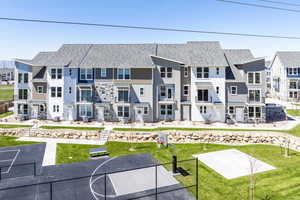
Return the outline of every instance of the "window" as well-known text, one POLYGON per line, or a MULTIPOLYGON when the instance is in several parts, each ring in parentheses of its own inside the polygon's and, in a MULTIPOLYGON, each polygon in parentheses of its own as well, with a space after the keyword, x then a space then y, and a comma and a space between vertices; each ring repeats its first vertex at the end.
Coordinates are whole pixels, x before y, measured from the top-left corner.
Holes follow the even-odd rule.
POLYGON ((166 95, 166 87, 164 86, 160 86, 160 95, 161 97, 165 97, 166 95))
POLYGON ((148 107, 144 107, 144 115, 148 115, 148 107))
POLYGON ((249 90, 249 101, 261 102, 259 101, 261 101, 260 98, 260 90, 249 90))
POLYGON ((79 108, 80 117, 92 117, 92 106, 88 105, 81 105, 79 108))
POLYGON ((69 69, 69 76, 72 76, 72 69, 69 69))
POLYGON ((18 83, 28 83, 28 73, 18 73, 18 83))
POLYGON ((219 72, 220 70, 217 66, 216 71, 216 75, 219 75, 219 72))
POLYGON ((200 109, 199 107, 200 111, 201 114, 206 114, 207 110, 207 107, 205 106, 200 106, 200 109))
POLYGON ((70 86, 69 88, 69 94, 73 93, 72 92, 72 88, 70 86))
POLYGON ((18 104, 18 114, 23 114, 27 115, 28 113, 28 105, 26 104, 18 104))
POLYGON ((166 105, 161 105, 160 108, 160 114, 162 115, 166 115, 166 105))
POLYGON ((167 78, 165 77, 169 78, 172 78, 172 68, 170 67, 161 67, 160 69, 160 73, 162 78, 167 78))
POLYGON ((197 100, 200 101, 208 101, 208 90, 203 89, 199 89, 197 92, 197 100))
POLYGON ((184 77, 188 77, 188 67, 184 67, 184 77))
POLYGON ((56 105, 53 105, 53 112, 56 112, 56 105))
POLYGON ((62 79, 62 69, 60 68, 58 69, 57 70, 57 79, 62 79))
POLYGON ((261 82, 261 77, 260 72, 248 72, 248 84, 260 84, 261 82))
POLYGON ((129 80, 130 78, 130 69, 126 68, 122 69, 123 68, 119 69, 118 70, 118 74, 117 75, 118 79, 123 80, 129 80))
POLYGON ((99 75, 103 78, 107 76, 107 69, 106 68, 102 68, 101 71, 101 75, 99 75))
POLYGON ((42 86, 37 86, 37 93, 40 94, 44 93, 44 87, 42 86))
POLYGON ((80 80, 92 80, 93 78, 93 69, 80 69, 80 80))
POLYGON ((261 108, 259 107, 250 107, 249 106, 248 111, 249 118, 261 118, 261 108))
POLYGON ((183 86, 183 94, 184 96, 188 96, 189 94, 189 87, 190 86, 187 85, 183 86))
POLYGON ((129 106, 118 106, 117 111, 118 109, 118 117, 124 117, 128 118, 129 116, 129 106))
POLYGON ((51 97, 62 97, 62 87, 51 87, 51 97))
POLYGON ((57 68, 52 68, 50 72, 51 74, 51 79, 62 79, 62 69, 61 68, 55 69, 57 68))
POLYGON ((289 84, 289 89, 297 89, 297 82, 295 81, 290 81, 289 84))
POLYGON ((129 102, 129 89, 127 88, 118 88, 118 101, 121 102, 129 102))
POLYGON ((57 97, 62 97, 62 87, 57 87, 57 97))
POLYGON ((18 96, 20 100, 27 100, 28 98, 28 90, 26 89, 19 89, 18 92, 18 96))
POLYGON ((289 93, 289 97, 291 98, 295 98, 296 99, 298 95, 297 96, 297 91, 292 91, 290 92, 289 93))
POLYGON ((216 89, 216 93, 219 94, 219 87, 217 85, 216 89))
POLYGON ((288 75, 297 75, 298 73, 298 68, 288 68, 288 75))
POLYGON ((230 89, 230 94, 233 95, 237 95, 237 86, 231 86, 230 89))
POLYGON ((207 67, 198 67, 197 70, 197 78, 209 78, 209 68, 207 67))
POLYGON ((143 96, 144 94, 144 88, 140 88, 140 96, 143 96))
POLYGON ((167 115, 172 115, 173 113, 173 106, 171 105, 167 105, 167 115))
POLYGON ((57 105, 56 108, 56 112, 59 112, 59 105, 57 105))
POLYGON ((87 102, 91 102, 92 100, 92 92, 91 88, 80 88, 80 101, 87 102))
POLYGON ((235 112, 235 110, 233 106, 229 106, 228 112, 230 113, 228 114, 234 114, 235 112))

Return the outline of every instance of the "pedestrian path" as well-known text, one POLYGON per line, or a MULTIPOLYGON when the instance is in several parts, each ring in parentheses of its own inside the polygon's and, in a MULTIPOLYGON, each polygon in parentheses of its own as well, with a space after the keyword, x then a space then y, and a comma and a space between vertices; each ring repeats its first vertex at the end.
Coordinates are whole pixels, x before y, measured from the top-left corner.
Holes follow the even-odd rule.
POLYGON ((45 152, 42 165, 44 166, 55 165, 56 163, 56 153, 57 143, 77 144, 81 144, 98 145, 104 145, 106 141, 97 140, 93 140, 65 139, 44 138, 29 137, 21 137, 16 140, 21 141, 26 141, 41 142, 45 142, 46 144, 45 152))

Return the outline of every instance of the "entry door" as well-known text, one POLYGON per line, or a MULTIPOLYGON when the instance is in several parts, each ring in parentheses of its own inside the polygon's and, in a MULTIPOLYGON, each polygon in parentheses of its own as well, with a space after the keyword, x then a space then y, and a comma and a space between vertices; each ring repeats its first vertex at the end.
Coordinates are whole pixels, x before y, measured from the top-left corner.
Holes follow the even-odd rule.
POLYGON ((73 115, 73 110, 74 109, 70 108, 68 110, 68 119, 69 121, 73 121, 74 120, 73 115))
POLYGON ((239 122, 244 122, 244 108, 238 108, 237 106, 236 111, 236 121, 239 122))
POLYGON ((97 108, 97 120, 101 122, 104 121, 104 107, 101 107, 97 108))
POLYGON ((33 106, 32 109, 32 118, 37 119, 38 118, 38 114, 39 106, 33 106))
POLYGON ((143 109, 141 108, 136 108, 135 112, 136 120, 136 121, 141 122, 143 122, 143 109))
POLYGON ((182 109, 182 120, 189 121, 190 121, 190 106, 186 105, 184 105, 182 109))

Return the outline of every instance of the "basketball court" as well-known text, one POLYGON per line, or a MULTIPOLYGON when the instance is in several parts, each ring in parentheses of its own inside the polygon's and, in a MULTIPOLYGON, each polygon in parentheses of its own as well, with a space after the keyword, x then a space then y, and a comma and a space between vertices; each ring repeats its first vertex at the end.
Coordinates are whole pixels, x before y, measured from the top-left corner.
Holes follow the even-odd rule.
POLYGON ((194 155, 194 157, 215 171, 219 174, 228 179, 232 179, 244 176, 250 175, 252 171, 254 173, 259 173, 267 171, 276 169, 276 168, 251 156, 235 149, 229 149, 227 150, 218 151, 201 154, 194 155))

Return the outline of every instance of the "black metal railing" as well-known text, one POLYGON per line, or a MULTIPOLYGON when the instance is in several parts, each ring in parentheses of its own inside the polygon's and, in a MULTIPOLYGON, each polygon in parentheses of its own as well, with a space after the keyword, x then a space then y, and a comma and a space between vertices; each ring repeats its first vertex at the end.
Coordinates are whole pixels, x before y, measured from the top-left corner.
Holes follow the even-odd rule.
MULTIPOLYGON (((108 175, 118 173, 125 172, 142 169, 153 167, 155 167, 155 188, 152 189, 156 191, 148 194, 144 194, 141 196, 126 199, 128 200, 139 199, 151 196, 155 196, 156 200, 158 199, 158 195, 169 192, 171 192, 188 189, 193 188, 196 190, 195 195, 196 200, 200 199, 199 198, 199 178, 198 159, 189 159, 185 160, 177 161, 177 163, 192 162, 193 160, 195 169, 195 174, 190 174, 190 176, 195 176, 195 183, 191 185, 178 187, 172 189, 161 191, 159 191, 158 180, 158 172, 157 168, 160 166, 172 165, 173 163, 174 162, 170 162, 161 164, 146 165, 148 166, 139 167, 123 170, 119 170, 111 172, 108 172, 96 174, 92 175, 95 177, 102 176, 104 176, 104 182, 105 180, 104 189, 104 193, 103 195, 105 200, 109 198, 107 192, 107 182, 107 177, 108 175)), ((53 186, 57 183, 60 183, 68 181, 73 181, 82 179, 89 178, 92 176, 90 175, 86 175, 88 176, 83 176, 72 178, 67 178, 65 179, 48 181, 36 183, 9 187, 3 188, 0 189, 0 192, 4 191, 20 189, 22 188, 36 186, 45 185, 49 184, 49 200, 53 200, 53 195, 55 191, 53 186)), ((37 176, 36 171, 36 163, 34 166, 34 175, 37 176)))
MULTIPOLYGON (((24 163, 9 165, 4 165, 6 166, 1 165, 0 168, 0 182, 4 179, 3 174, 2 176, 4 170, 2 169, 11 167, 10 171, 11 171, 15 170, 13 169, 19 166, 33 165, 33 174, 28 174, 21 176, 20 175, 17 177, 24 177, 30 175, 37 176, 37 171, 36 162, 32 162, 28 163, 24 163)), ((13 178, 18 178, 16 177, 10 177, 13 178)), ((9 174, 8 172, 7 174, 9 174)))

